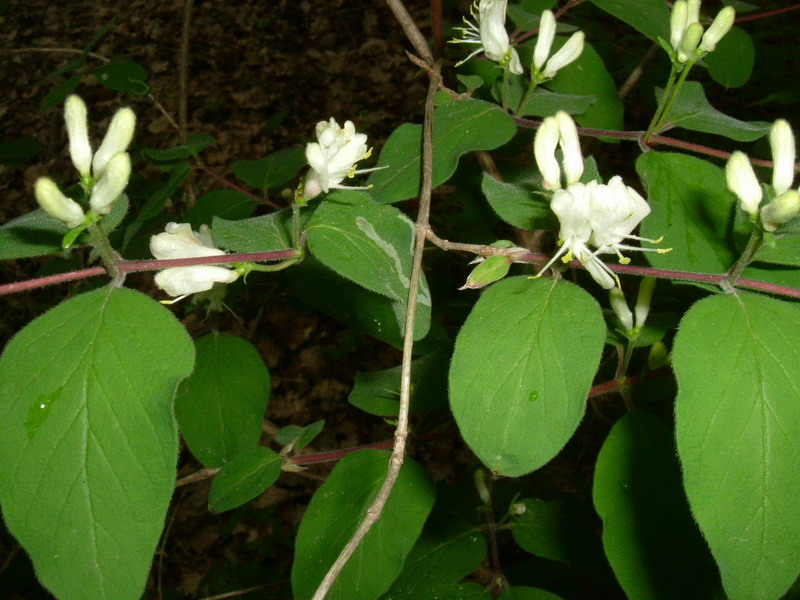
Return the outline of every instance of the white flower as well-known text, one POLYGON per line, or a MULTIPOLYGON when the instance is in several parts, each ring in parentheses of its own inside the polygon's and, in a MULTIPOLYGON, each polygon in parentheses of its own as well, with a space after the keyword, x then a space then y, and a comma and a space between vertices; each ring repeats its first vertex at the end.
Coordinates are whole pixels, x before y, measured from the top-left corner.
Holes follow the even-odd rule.
POLYGON ((626 186, 620 176, 615 176, 605 185, 599 185, 592 191, 590 223, 592 227, 592 236, 589 242, 597 248, 596 253, 616 253, 622 264, 627 264, 629 259, 621 255, 621 250, 643 251, 643 249, 623 244, 627 238, 655 243, 657 242, 630 234, 650 212, 649 205, 633 188, 626 186))
MULTIPOLYGON (((196 234, 188 223, 168 223, 165 232, 152 237, 150 243, 151 252, 156 259, 163 260, 186 258, 220 256, 226 253, 215 247, 211 238, 210 228, 203 226, 196 234)), ((236 280, 239 275, 236 271, 221 266, 207 265, 168 268, 159 272, 155 277, 156 284, 169 295, 183 297, 189 294, 210 290, 215 282, 230 283, 236 280)))
POLYGON ((342 128, 333 117, 328 122, 322 121, 317 124, 316 131, 318 142, 306 144, 306 157, 311 169, 305 180, 304 195, 305 199, 312 199, 323 192, 327 192, 331 189, 369 189, 365 187, 347 186, 341 185, 342 181, 355 175, 376 170, 375 168, 356 170, 355 166, 357 162, 370 156, 371 150, 366 146, 367 134, 356 133, 354 124, 347 120, 342 128))
POLYGON ((93 154, 88 134, 86 105, 78 95, 70 95, 65 102, 65 118, 72 161, 81 176, 81 183, 89 192, 91 209, 94 214, 107 214, 111 209, 111 204, 124 190, 127 185, 130 174, 130 159, 126 151, 134 134, 136 118, 132 110, 126 107, 117 111, 97 152, 93 154))
POLYGON ((757 215, 763 196, 763 192, 748 158, 743 152, 737 151, 732 154, 727 163, 725 169, 728 188, 739 198, 742 209, 750 215, 757 215))
POLYGON ((699 48, 704 52, 711 52, 716 49, 716 44, 729 32, 733 25, 735 18, 735 9, 728 5, 719 12, 703 36, 699 48))
POLYGON ((573 119, 564 111, 560 111, 553 117, 547 117, 542 123, 537 132, 534 142, 534 156, 543 179, 543 187, 547 190, 555 190, 561 187, 561 172, 555 154, 556 146, 562 149, 564 171, 567 187, 578 182, 583 173, 583 160, 576 126, 573 119))
POLYGON ((80 206, 73 200, 65 196, 51 179, 44 177, 40 177, 35 183, 34 187, 36 200, 44 211, 51 216, 64 222, 71 228, 80 225, 84 220, 84 212, 80 206))
POLYGON ((779 119, 774 124, 770 132, 769 140, 773 157, 773 185, 776 195, 780 195, 787 191, 793 184, 795 164, 795 146, 794 137, 790 125, 783 119, 779 119))
POLYGON ((474 56, 482 52, 490 59, 509 69, 511 73, 522 75, 523 69, 517 51, 511 46, 508 34, 505 28, 507 0, 481 0, 471 6, 471 13, 477 24, 464 19, 466 27, 455 28, 462 32, 462 39, 450 40, 454 43, 462 43, 478 45, 480 47, 455 66, 459 66, 474 56), (478 16, 475 15, 475 8, 477 4, 478 16))
POLYGON ((584 45, 585 35, 582 31, 575 32, 563 46, 548 60, 556 32, 556 22, 553 13, 549 10, 544 10, 541 17, 537 41, 534 51, 533 64, 534 78, 539 82, 555 77, 558 71, 574 61, 581 55, 584 45))
POLYGON ((788 190, 776 198, 762 209, 761 214, 761 218, 763 226, 766 231, 774 231, 778 226, 786 223, 796 218, 800 212, 800 192, 793 190, 788 190))
POLYGON ((696 49, 702 54, 714 51, 718 42, 730 31, 735 19, 735 9, 729 6, 722 9, 705 32, 699 21, 700 11, 700 0, 677 0, 673 6, 670 22, 670 43, 675 53, 675 58, 680 63, 685 63, 694 56, 696 49))

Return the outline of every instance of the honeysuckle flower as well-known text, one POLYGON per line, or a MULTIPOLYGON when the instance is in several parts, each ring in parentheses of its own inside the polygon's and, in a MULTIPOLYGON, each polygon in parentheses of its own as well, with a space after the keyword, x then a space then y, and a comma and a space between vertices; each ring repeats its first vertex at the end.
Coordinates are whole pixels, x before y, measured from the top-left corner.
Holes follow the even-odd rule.
POLYGON ((505 27, 507 0, 478 0, 471 7, 470 12, 476 23, 470 21, 464 18, 465 27, 456 27, 462 34, 462 38, 451 40, 452 43, 476 44, 478 48, 457 64, 459 66, 474 56, 483 52, 490 59, 509 69, 511 73, 522 75, 523 69, 517 52, 510 44, 510 40, 505 27), (474 14, 477 6, 478 15, 474 14))
POLYGON ((46 177, 41 177, 35 181, 34 187, 36 200, 44 211, 51 216, 66 223, 70 227, 75 227, 79 225, 83 222, 85 217, 83 209, 73 200, 64 195, 55 183, 50 179, 46 177))
MULTIPOLYGON (((165 232, 152 236, 150 243, 150 250, 154 257, 160 260, 201 257, 220 256, 226 253, 214 246, 209 227, 202 225, 199 232, 192 231, 190 223, 172 223, 166 225, 165 232)), ((177 301, 189 294, 210 290, 214 283, 231 283, 239 277, 238 271, 220 266, 208 265, 191 266, 168 268, 156 274, 155 283, 170 296, 178 296, 177 301)))
POLYGON ((728 188, 739 198, 742 209, 752 216, 757 215, 763 196, 763 191, 747 156, 742 151, 735 151, 728 160, 725 170, 728 188))
POLYGON ((544 119, 537 132, 534 142, 534 156, 543 178, 543 188, 552 191, 561 188, 561 170, 555 155, 556 148, 560 146, 563 156, 563 167, 567 187, 578 182, 583 173, 583 160, 576 126, 573 119, 564 111, 560 111, 553 117, 548 117, 544 119))
POLYGON ((735 19, 735 11, 733 7, 725 7, 719 12, 706 32, 699 21, 700 9, 700 0, 677 0, 673 6, 670 22, 670 43, 675 54, 675 59, 680 63, 687 63, 695 54, 697 50, 701 55, 715 50, 717 43, 730 31, 735 19))
POLYGON ((571 117, 566 112, 559 112, 556 116, 545 119, 537 134, 534 144, 535 157, 544 178, 544 189, 554 190, 550 206, 560 222, 558 241, 559 250, 539 272, 538 277, 559 258, 565 263, 577 258, 601 286, 608 289, 620 284, 617 276, 598 258, 598 254, 615 253, 623 265, 630 261, 621 251, 653 251, 664 253, 669 249, 653 249, 630 246, 624 241, 635 240, 656 243, 660 242, 631 234, 650 211, 649 205, 633 188, 626 186, 618 175, 605 184, 595 181, 580 184, 579 180, 583 173, 583 162, 578 139, 577 129, 571 117), (556 139, 564 155, 563 162, 567 186, 561 189, 560 172, 555 155, 556 139))
POLYGON ((367 135, 356 132, 353 122, 347 120, 342 128, 333 117, 329 121, 320 121, 316 127, 317 142, 307 144, 306 157, 311 169, 306 178, 304 188, 304 198, 309 200, 331 189, 369 189, 365 187, 340 185, 344 179, 376 170, 376 168, 356 170, 355 166, 357 162, 370 156, 371 150, 366 146, 367 135))
MULTIPOLYGON (((773 160, 773 174, 772 181, 775 197, 770 203, 760 209, 761 224, 766 231, 774 231, 778 226, 795 218, 800 212, 800 194, 791 188, 794 181, 795 159, 795 142, 793 133, 787 121, 780 119, 773 124, 769 137, 773 160)), ((729 189, 739 198, 741 207, 755 220, 759 214, 759 207, 763 198, 763 192, 747 156, 739 150, 731 155, 726 166, 726 178, 729 189)))
POLYGON ((541 17, 537 41, 534 51, 533 62, 533 77, 539 82, 555 77, 559 70, 577 60, 583 51, 585 35, 582 31, 576 31, 561 48, 547 60, 550 53, 555 36, 556 28, 556 22, 553 13, 549 10, 544 10, 541 17))
POLYGON ((69 150, 72 161, 81 176, 81 183, 89 196, 91 212, 97 215, 110 213, 112 202, 124 191, 130 176, 130 158, 126 151, 134 134, 136 118, 132 110, 126 107, 117 111, 97 152, 93 153, 88 135, 87 114, 86 105, 78 95, 71 95, 66 99, 64 113, 69 142, 69 150))

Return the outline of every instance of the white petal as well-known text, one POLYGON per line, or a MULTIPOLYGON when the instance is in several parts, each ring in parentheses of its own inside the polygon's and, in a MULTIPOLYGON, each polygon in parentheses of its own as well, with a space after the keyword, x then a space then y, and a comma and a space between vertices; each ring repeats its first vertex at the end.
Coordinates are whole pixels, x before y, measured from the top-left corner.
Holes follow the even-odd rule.
POLYGON ((70 227, 75 227, 83 222, 84 218, 84 212, 80 206, 73 200, 65 196, 51 179, 44 177, 40 177, 35 183, 34 187, 36 200, 44 211, 51 216, 66 223, 70 227))
POLYGON ((583 51, 585 35, 583 31, 576 31, 569 39, 549 60, 543 71, 544 75, 549 78, 555 77, 559 70, 577 60, 583 51))
POLYGON ((743 152, 737 151, 731 155, 726 165, 725 171, 728 188, 739 198, 742 209, 752 215, 756 214, 763 197, 762 189, 749 160, 743 152))
POLYGON ((236 271, 217 266, 203 265, 196 266, 178 267, 163 270, 156 274, 155 279, 156 285, 171 296, 182 296, 188 294, 206 291, 212 288, 215 282, 230 283, 237 279, 239 275, 236 271))
POLYGON ((105 137, 94 156, 92 166, 94 179, 98 179, 103 176, 107 163, 114 155, 126 151, 134 135, 136 120, 134 112, 129 108, 125 107, 117 111, 112 119, 105 137))
POLYGON ((559 143, 563 153, 563 165, 567 187, 568 186, 579 181, 583 173, 584 163, 581 151, 577 128, 574 121, 570 115, 563 111, 560 111, 555 115, 559 125, 559 132, 560 136, 559 143))
POLYGON ((121 152, 114 155, 107 163, 104 174, 92 189, 90 197, 90 206, 93 213, 98 214, 108 214, 111 210, 111 205, 125 189, 129 180, 131 169, 130 156, 125 152, 121 152))
POLYGON ((83 177, 91 173, 92 151, 88 136, 87 112, 86 105, 80 97, 73 94, 67 98, 65 105, 65 119, 69 142, 70 156, 75 167, 83 177))
POLYGON ((538 36, 534 52, 533 62, 535 69, 540 70, 545 63, 549 55, 556 32, 556 22, 553 13, 549 10, 544 10, 541 16, 539 27, 538 36))
POLYGON ((677 0, 673 6, 670 23, 671 27, 670 42, 672 47, 676 52, 680 44, 687 26, 688 11, 688 7, 685 0, 677 0))
POLYGON ((165 232, 151 237, 150 244, 150 250, 154 257, 160 260, 200 257, 218 256, 226 254, 222 250, 207 246, 194 234, 189 223, 168 223, 165 232))
POLYGON ((793 133, 787 121, 780 119, 774 123, 769 136, 773 159, 773 186, 777 195, 781 195, 792 186, 794 176, 795 144, 793 133))
POLYGON ((555 190, 560 188, 560 168, 555 157, 555 151, 558 145, 560 137, 558 122, 555 117, 546 117, 537 131, 534 142, 534 154, 536 162, 543 179, 543 187, 547 190, 555 190))

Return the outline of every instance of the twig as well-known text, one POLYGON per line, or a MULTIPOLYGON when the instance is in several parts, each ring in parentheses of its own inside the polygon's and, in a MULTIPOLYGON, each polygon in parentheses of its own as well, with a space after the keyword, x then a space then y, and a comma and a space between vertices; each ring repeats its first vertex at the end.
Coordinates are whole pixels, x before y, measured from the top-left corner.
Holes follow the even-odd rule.
POLYGON ((200 600, 223 600, 229 598, 240 596, 251 592, 256 591, 274 586, 276 584, 263 584, 251 587, 224 593, 211 596, 206 596, 200 600))
POLYGON ((401 0, 386 0, 395 17, 403 28, 404 32, 418 54, 429 64, 433 64, 434 57, 430 47, 401 0))
POLYGON ((644 72, 646 67, 656 55, 660 47, 656 44, 652 44, 641 60, 633 70, 627 79, 620 88, 618 94, 619 98, 624 98, 637 84, 644 72))
POLYGON ((394 445, 385 480, 357 529, 327 573, 314 594, 311 600, 323 600, 335 582, 343 568, 381 514, 399 474, 403 462, 408 431, 411 379, 411 363, 413 356, 414 333, 416 318, 416 311, 423 253, 429 222, 432 186, 432 141, 434 98, 439 84, 441 61, 437 61, 434 67, 434 76, 430 79, 426 101, 423 129, 422 170, 422 183, 418 216, 416 224, 415 249, 407 303, 401 372, 400 403, 394 445))
MULTIPOLYGON (((568 2, 560 9, 554 13, 554 19, 558 19, 569 10, 585 1, 586 0, 572 0, 568 2)), ((518 36, 514 37, 513 42, 516 45, 538 33, 539 27, 536 27, 518 36)))
POLYGON ((179 55, 178 72, 179 79, 178 86, 178 112, 179 134, 180 144, 186 144, 188 128, 187 119, 187 101, 189 49, 189 35, 191 18, 193 6, 193 0, 185 0, 184 9, 182 31, 179 55))
POLYGON ((192 168, 204 172, 229 188, 244 194, 248 196, 260 204, 265 204, 279 211, 284 208, 271 200, 255 194, 236 184, 230 181, 222 175, 208 166, 198 156, 194 156, 197 160, 197 164, 193 165, 192 168))
POLYGON ((797 3, 791 6, 781 8, 754 14, 741 16, 736 18, 734 22, 738 23, 765 18, 779 14, 800 9, 800 3, 797 3))

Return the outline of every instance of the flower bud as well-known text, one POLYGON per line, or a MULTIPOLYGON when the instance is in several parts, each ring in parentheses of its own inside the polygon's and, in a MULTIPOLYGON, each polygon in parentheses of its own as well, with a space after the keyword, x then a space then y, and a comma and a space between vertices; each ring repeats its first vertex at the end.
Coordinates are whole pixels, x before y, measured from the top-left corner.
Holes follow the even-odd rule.
POLYGON ((585 35, 583 31, 576 31, 569 39, 549 60, 542 72, 548 78, 556 77, 555 76, 559 70, 577 60, 583 51, 585 35))
POLYGON ((677 58, 680 63, 685 63, 691 58, 698 46, 703 34, 703 26, 698 23, 692 23, 687 28, 679 46, 677 53, 677 58))
POLYGON ((550 53, 556 32, 556 22, 553 13, 549 10, 544 10, 541 16, 539 27, 538 36, 534 51, 533 60, 534 70, 540 70, 545 63, 550 53))
POLYGON ((467 281, 459 290, 470 289, 480 289, 505 277, 508 273, 513 260, 510 256, 495 255, 489 257, 476 266, 469 275, 467 281))
POLYGON ((657 341, 651 346, 648 357, 648 368, 650 371, 654 371, 668 364, 669 364, 669 356, 668 351, 664 343, 660 341, 657 341))
POLYGON ((568 186, 578 182, 583 174, 584 164, 577 129, 574 121, 570 115, 564 111, 560 111, 556 114, 556 118, 559 128, 559 143, 563 153, 563 165, 567 187, 568 186))
POLYGON ((109 161, 114 155, 126 151, 134 135, 136 120, 134 112, 129 108, 125 107, 117 111, 112 119, 105 137, 94 157, 92 164, 94 179, 100 179, 103 175, 109 161))
POLYGON ((610 288, 609 294, 610 304, 615 314, 624 328, 625 332, 629 332, 633 330, 633 316, 626 302, 623 291, 617 287, 610 288))
POLYGON ((40 177, 35 183, 34 189, 37 202, 46 213, 51 216, 66 223, 71 228, 78 226, 84 221, 84 212, 80 206, 73 200, 65 196, 51 179, 44 177, 40 177))
POLYGON ((747 157, 742 151, 735 151, 727 162, 725 171, 728 188, 739 198, 742 209, 750 215, 756 215, 763 196, 762 189, 747 157))
POLYGON ((774 231, 778 226, 786 223, 797 217, 800 212, 800 192, 793 190, 788 190, 776 198, 762 209, 761 216, 763 226, 766 231, 774 231))
POLYGON ((559 127, 558 122, 555 117, 548 117, 543 120, 536 134, 534 142, 534 154, 536 162, 543 179, 543 188, 546 190, 555 190, 561 188, 560 179, 560 168, 555 156, 555 151, 560 139, 559 127))
POLYGON ((792 185, 794 177, 795 145, 794 137, 790 126, 787 121, 780 119, 774 123, 769 136, 773 159, 773 186, 778 197, 788 190, 792 185))
POLYGON ((699 48, 705 52, 711 52, 716 49, 716 44, 729 32, 733 25, 735 18, 735 9, 729 6, 722 9, 718 14, 703 36, 699 48))
POLYGON ((64 114, 68 136, 70 156, 75 167, 82 177, 91 175, 92 151, 88 136, 87 111, 86 105, 80 97, 73 94, 66 99, 64 114))
POLYGON ((481 469, 475 470, 474 480, 478 494, 481 500, 485 504, 489 504, 491 501, 491 495, 487 485, 485 481, 485 472, 481 469))
POLYGON ((634 311, 635 315, 635 325, 636 329, 641 330, 644 326, 650 310, 652 296, 657 280, 653 277, 644 277, 641 282, 634 311))
POLYGON ((686 24, 688 28, 691 25, 699 22, 701 0, 687 0, 687 20, 686 24))
POLYGON ((671 26, 670 43, 673 49, 677 51, 687 26, 688 8, 685 0, 679 0, 674 3, 671 15, 670 26, 671 26))
POLYGON ((92 189, 90 199, 90 206, 93 213, 98 214, 108 214, 111 210, 111 204, 124 190, 128 183, 131 171, 130 156, 125 152, 118 152, 107 163, 104 174, 92 189))

